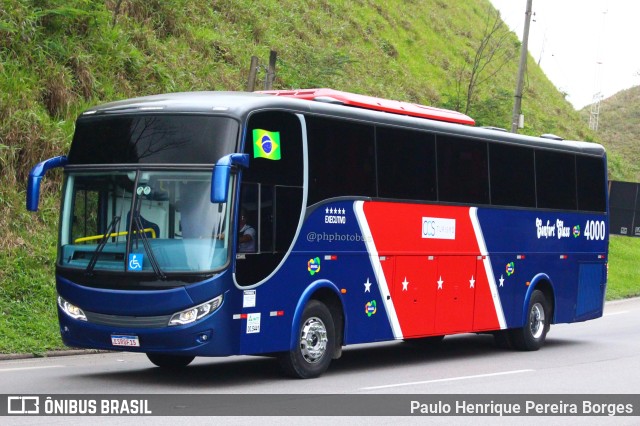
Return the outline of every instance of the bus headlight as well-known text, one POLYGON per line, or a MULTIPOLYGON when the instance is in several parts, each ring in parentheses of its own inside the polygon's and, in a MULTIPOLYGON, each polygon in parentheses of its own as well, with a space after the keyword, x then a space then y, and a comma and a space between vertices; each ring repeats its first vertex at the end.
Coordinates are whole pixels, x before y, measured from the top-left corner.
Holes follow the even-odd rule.
POLYGON ((188 324, 200 319, 214 312, 222 303, 223 295, 221 295, 213 299, 197 306, 188 309, 174 314, 171 318, 168 324, 169 326, 182 325, 188 324))
POLYGON ((68 302, 60 296, 58 296, 58 305, 61 309, 63 311, 68 315, 74 319, 78 320, 87 321, 85 313, 78 307, 68 302))

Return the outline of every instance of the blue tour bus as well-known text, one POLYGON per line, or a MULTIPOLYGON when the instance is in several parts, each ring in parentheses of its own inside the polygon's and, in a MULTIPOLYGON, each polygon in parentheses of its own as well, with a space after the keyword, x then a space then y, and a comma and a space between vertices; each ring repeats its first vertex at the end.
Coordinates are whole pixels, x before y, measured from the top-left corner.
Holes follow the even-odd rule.
POLYGON ((493 333, 499 343, 527 351, 541 348, 551 323, 569 323, 601 317, 603 309, 608 248, 607 175, 605 150, 598 144, 533 137, 474 127, 473 120, 457 112, 321 89, 264 94, 211 92, 158 95, 111 103, 88 110, 79 117, 69 154, 39 163, 30 173, 26 208, 37 211, 40 181, 48 169, 64 167, 56 277, 60 331, 65 344, 76 347, 143 352, 159 367, 186 367, 195 357, 241 354, 276 355, 287 374, 303 378, 319 376, 348 344, 393 340, 440 341, 447 333, 493 333))

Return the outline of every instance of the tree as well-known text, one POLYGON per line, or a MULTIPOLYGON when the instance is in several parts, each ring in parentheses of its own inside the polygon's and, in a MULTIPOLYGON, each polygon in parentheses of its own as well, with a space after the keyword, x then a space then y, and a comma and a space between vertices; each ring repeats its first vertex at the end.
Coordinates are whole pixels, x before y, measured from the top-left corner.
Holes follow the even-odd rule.
POLYGON ((477 42, 473 51, 473 58, 468 52, 465 56, 465 63, 458 68, 456 75, 456 90, 455 109, 468 114, 476 98, 477 89, 500 72, 507 63, 515 57, 515 51, 512 41, 511 32, 502 20, 499 11, 490 6, 488 11, 482 36, 477 42))

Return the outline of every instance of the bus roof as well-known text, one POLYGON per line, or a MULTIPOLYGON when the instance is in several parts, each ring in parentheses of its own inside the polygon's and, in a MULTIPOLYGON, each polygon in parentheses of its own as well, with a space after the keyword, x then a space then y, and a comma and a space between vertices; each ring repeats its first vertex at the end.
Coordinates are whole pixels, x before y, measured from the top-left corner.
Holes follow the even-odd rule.
MULTIPOLYGON (((401 114, 391 114, 381 109, 377 110, 368 108, 348 107, 342 102, 328 102, 328 99, 308 100, 309 93, 298 96, 277 95, 254 92, 182 92, 147 96, 108 103, 91 108, 80 116, 80 120, 96 118, 107 115, 124 114, 184 113, 227 115, 242 120, 255 111, 274 109, 281 109, 304 114, 316 114, 379 124, 404 127, 503 143, 530 146, 546 149, 582 153, 590 155, 603 156, 605 152, 604 147, 596 143, 553 139, 516 134, 497 130, 401 114)), ((347 93, 345 92, 331 91, 326 93, 347 93)))
POLYGON ((285 90, 263 91, 257 92, 278 96, 293 97, 293 98, 332 103, 410 116, 468 125, 475 125, 475 121, 470 117, 466 115, 455 111, 426 106, 418 104, 373 97, 351 93, 325 88, 317 89, 285 90))

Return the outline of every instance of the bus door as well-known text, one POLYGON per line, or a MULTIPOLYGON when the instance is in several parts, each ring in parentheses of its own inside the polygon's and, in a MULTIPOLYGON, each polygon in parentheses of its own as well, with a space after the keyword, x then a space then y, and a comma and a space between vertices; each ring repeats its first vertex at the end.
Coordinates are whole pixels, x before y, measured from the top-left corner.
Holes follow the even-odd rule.
POLYGON ((243 287, 243 302, 241 326, 241 353, 271 352, 283 349, 282 344, 289 341, 290 323, 270 314, 274 309, 281 309, 285 302, 292 303, 300 295, 296 293, 296 283, 287 282, 277 271, 284 266, 283 262, 292 245, 304 211, 304 195, 303 186, 304 168, 302 126, 300 118, 294 114, 280 111, 255 112, 249 119, 245 133, 244 152, 250 156, 249 168, 243 170, 237 214, 237 237, 235 261, 235 279, 238 286, 243 287), (242 237, 249 232, 246 227, 250 227, 253 241, 246 243, 242 237))
POLYGON ((417 337, 435 334, 436 297, 437 263, 433 256, 395 256, 387 257, 385 261, 381 263, 386 276, 393 276, 393 282, 390 286, 391 295, 401 328, 404 337, 417 337), (395 266, 392 273, 391 265, 395 266))
POLYGON ((476 265, 478 256, 437 256, 438 271, 436 282, 436 295, 435 329, 438 334, 445 334, 471 331, 473 327, 475 296, 477 277, 476 265))

